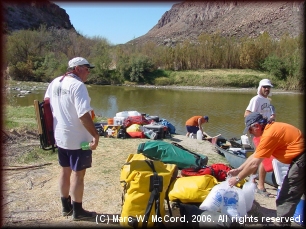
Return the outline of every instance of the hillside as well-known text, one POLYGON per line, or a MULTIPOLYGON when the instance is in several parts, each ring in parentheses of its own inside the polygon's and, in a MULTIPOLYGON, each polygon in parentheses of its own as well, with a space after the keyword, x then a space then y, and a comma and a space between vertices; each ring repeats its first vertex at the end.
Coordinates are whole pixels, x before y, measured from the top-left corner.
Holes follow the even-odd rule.
POLYGON ((153 41, 159 44, 167 45, 171 45, 184 40, 188 39, 193 42, 197 42, 197 37, 202 33, 206 33, 210 34, 219 33, 223 36, 228 37, 256 37, 264 32, 268 32, 273 39, 278 39, 286 33, 293 37, 297 36, 303 31, 304 23, 304 2, 300 1, 274 1, 269 2, 261 1, 257 2, 237 1, 207 1, 191 2, 188 1, 180 3, 174 4, 170 10, 166 12, 154 27, 144 35, 129 42, 135 44, 143 43, 149 41, 153 41))
MULTIPOLYGON (((197 42, 197 37, 202 33, 206 33, 210 34, 219 33, 227 37, 255 37, 266 31, 269 33, 272 38, 278 39, 286 33, 294 37, 298 36, 303 31, 304 23, 304 1, 273 1, 269 2, 263 1, 252 2, 242 1, 187 1, 174 4, 170 10, 165 12, 156 25, 144 35, 132 40, 126 43, 140 44, 151 41, 163 45, 173 45, 186 39, 188 39, 193 42, 197 42)), ((64 9, 49 1, 33 1, 26 3, 17 3, 4 1, 3 5, 4 15, 3 28, 5 33, 23 29, 36 29, 41 25, 63 29, 76 31, 69 19, 69 16, 64 9)))

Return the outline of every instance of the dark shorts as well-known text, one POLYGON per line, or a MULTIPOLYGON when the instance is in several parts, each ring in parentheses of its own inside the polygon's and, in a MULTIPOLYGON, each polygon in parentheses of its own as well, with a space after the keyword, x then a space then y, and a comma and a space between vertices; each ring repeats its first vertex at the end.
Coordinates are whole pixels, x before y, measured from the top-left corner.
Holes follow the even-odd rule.
POLYGON ((84 150, 80 149, 76 150, 71 150, 65 149, 58 147, 58 156, 59 164, 63 167, 69 167, 74 171, 80 171, 91 167, 92 161, 92 150, 84 150))
POLYGON ((196 134, 199 129, 199 127, 195 126, 186 126, 187 132, 191 133, 196 134))

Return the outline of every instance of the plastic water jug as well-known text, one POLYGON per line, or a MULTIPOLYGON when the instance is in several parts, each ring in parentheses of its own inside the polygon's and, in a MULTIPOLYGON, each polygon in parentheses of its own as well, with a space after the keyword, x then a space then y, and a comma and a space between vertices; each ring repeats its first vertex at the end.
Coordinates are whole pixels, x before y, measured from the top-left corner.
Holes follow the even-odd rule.
POLYGON ((255 175, 250 175, 249 180, 243 185, 242 190, 245 197, 245 201, 246 209, 247 212, 250 211, 253 205, 253 202, 255 198, 256 183, 255 185, 254 180, 257 176, 257 174, 253 174, 255 175))
POLYGON ((197 140, 202 140, 202 132, 203 131, 199 130, 197 132, 197 140))
POLYGON ((247 135, 242 135, 241 137, 241 141, 242 145, 250 145, 249 139, 247 135))
POLYGON ((237 192, 235 191, 230 190, 226 190, 224 194, 223 195, 223 201, 221 209, 221 213, 226 214, 227 214, 232 217, 240 217, 239 211, 238 210, 238 206, 239 196, 237 192))

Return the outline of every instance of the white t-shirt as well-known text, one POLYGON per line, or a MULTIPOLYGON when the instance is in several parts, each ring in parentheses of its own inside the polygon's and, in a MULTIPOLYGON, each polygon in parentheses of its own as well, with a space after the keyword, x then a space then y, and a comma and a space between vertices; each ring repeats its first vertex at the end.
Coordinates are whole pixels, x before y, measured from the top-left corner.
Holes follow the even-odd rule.
POLYGON ((54 79, 49 85, 45 94, 45 98, 50 98, 50 105, 52 112, 53 116, 54 138, 55 136, 56 145, 61 148, 73 150, 81 148, 81 142, 85 141, 88 142, 92 141, 92 136, 86 129, 81 122, 79 118, 88 112, 92 110, 90 103, 90 98, 86 87, 84 83, 74 74, 74 78, 66 76, 60 83, 61 76, 54 79))
POLYGON ((269 99, 264 97, 260 95, 256 95, 251 99, 249 104, 246 109, 247 110, 253 112, 258 112, 264 116, 262 117, 269 119, 271 115, 270 105, 270 101, 269 99))

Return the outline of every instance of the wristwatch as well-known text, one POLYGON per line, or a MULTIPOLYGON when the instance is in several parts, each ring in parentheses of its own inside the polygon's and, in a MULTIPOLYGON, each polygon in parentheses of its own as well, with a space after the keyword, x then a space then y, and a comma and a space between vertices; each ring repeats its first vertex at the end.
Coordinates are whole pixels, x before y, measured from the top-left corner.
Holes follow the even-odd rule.
POLYGON ((238 183, 240 180, 240 179, 237 175, 236 178, 235 178, 238 183))

